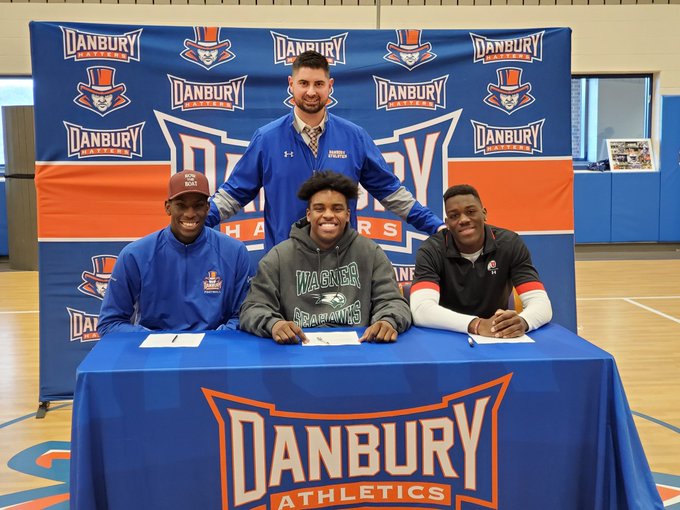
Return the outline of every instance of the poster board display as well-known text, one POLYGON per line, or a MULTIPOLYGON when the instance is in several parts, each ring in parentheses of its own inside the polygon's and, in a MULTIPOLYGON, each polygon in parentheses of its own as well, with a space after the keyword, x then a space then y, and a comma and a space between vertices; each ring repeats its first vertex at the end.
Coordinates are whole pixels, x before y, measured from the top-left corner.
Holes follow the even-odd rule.
POLYGON ((656 171, 654 160, 651 139, 607 139, 607 145, 611 171, 624 171, 628 170, 637 171, 656 171))

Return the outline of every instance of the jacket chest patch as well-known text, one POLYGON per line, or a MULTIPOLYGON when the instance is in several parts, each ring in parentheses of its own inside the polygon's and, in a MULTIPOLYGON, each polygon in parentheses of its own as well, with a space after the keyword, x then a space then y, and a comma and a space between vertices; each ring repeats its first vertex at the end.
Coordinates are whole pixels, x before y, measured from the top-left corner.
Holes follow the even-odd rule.
POLYGON ((497 273, 498 267, 497 262, 493 259, 488 262, 487 266, 487 270, 490 274, 494 275, 497 273))
POLYGON ((216 271, 213 270, 208 272, 207 276, 203 280, 203 289, 204 293, 220 293, 222 288, 223 281, 216 271))
POLYGON ((327 157, 333 159, 347 159, 347 154, 344 150, 334 149, 329 149, 328 152, 327 157))

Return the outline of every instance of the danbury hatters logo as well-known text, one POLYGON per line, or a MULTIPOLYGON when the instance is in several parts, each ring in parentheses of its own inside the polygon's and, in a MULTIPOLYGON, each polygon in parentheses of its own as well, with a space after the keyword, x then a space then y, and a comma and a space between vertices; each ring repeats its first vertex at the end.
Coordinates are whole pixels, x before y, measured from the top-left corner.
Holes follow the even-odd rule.
POLYGON ((64 121, 67 134, 68 157, 77 157, 78 159, 101 156, 132 158, 134 156, 142 157, 142 132, 145 122, 119 129, 106 130, 98 129, 91 129, 64 121))
POLYGON ((186 49, 179 55, 188 61, 201 66, 209 70, 216 66, 230 61, 235 58, 235 54, 230 50, 231 44, 229 39, 220 40, 220 27, 194 27, 195 40, 185 39, 184 44, 186 49))
POLYGON ((347 37, 347 33, 337 35, 324 39, 302 39, 290 37, 286 35, 271 31, 274 45, 274 64, 292 65, 299 54, 308 51, 316 51, 325 57, 330 65, 345 64, 345 41, 347 37))
POLYGON ((70 319, 70 333, 69 337, 71 342, 77 341, 84 342, 97 341, 100 337, 98 333, 97 334, 98 315, 94 314, 90 314, 82 311, 67 307, 67 311, 70 319))
POLYGON ((203 285, 204 293, 217 293, 221 292, 222 286, 223 281, 216 271, 211 270, 203 280, 203 285))
POLYGON ((522 69, 511 67, 505 67, 496 70, 498 80, 497 84, 488 84, 487 90, 490 94, 483 100, 486 104, 502 111, 509 115, 533 103, 536 99, 529 93, 531 90, 531 83, 526 83, 522 84, 522 69))
POLYGON ((438 108, 446 108, 446 83, 448 79, 448 75, 425 82, 410 83, 394 82, 377 76, 373 76, 376 87, 376 110, 383 108, 387 111, 395 109, 420 109, 435 110, 438 108))
POLYGON ((501 61, 518 61, 525 62, 542 61, 542 43, 544 31, 521 37, 505 39, 492 39, 472 33, 470 33, 474 50, 474 55, 473 62, 483 62, 484 64, 501 61))
POLYGON ((125 107, 131 102, 124 94, 127 88, 124 83, 115 84, 115 69, 110 67, 100 66, 87 68, 88 83, 79 82, 77 89, 80 93, 73 101, 80 106, 96 113, 102 117, 116 110, 125 107))
POLYGON ((345 412, 333 414, 302 412, 279 408, 273 403, 257 401, 205 388, 201 389, 218 423, 219 436, 214 443, 219 446, 222 495, 222 510, 241 508, 287 510, 384 507, 394 508, 461 509, 463 501, 475 507, 498 508, 498 444, 499 428, 498 411, 513 374, 508 374, 497 379, 441 397, 440 401, 424 402, 417 407, 380 409, 373 412, 345 412))
POLYGON ((96 255, 91 258, 92 266, 92 272, 87 271, 83 271, 81 275, 82 281, 77 290, 86 295, 102 300, 105 295, 117 257, 113 255, 96 255))
POLYGON ((483 152, 484 154, 501 153, 517 153, 530 154, 542 152, 542 130, 545 119, 540 120, 523 126, 506 127, 492 126, 471 119, 474 131, 474 149, 475 153, 483 152))
POLYGON ((167 75, 171 85, 171 109, 191 110, 206 109, 230 111, 237 109, 244 110, 244 92, 247 76, 243 76, 224 82, 212 83, 192 82, 171 75, 167 75))
POLYGON ((140 61, 140 41, 143 28, 119 35, 112 35, 86 32, 62 26, 64 59, 72 59, 76 61, 91 60, 109 60, 123 62, 140 61))
POLYGON ((396 29, 397 43, 391 42, 387 44, 386 48, 389 52, 382 57, 388 61, 399 65, 409 70, 409 71, 419 66, 436 58, 437 55, 432 51, 432 46, 430 42, 421 43, 421 30, 417 29, 396 29))

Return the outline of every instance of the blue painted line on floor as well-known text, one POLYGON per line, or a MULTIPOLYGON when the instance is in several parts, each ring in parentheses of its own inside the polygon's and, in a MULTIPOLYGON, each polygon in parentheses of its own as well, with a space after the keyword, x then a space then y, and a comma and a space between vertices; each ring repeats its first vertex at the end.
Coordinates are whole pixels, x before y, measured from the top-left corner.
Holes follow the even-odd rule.
MULTIPOLYGON (((36 413, 31 413, 24 416, 13 419, 4 423, 0 424, 0 429, 11 425, 31 418, 35 418, 36 413)), ((56 406, 50 407, 50 410, 60 409, 64 407, 72 405, 71 403, 66 403, 56 406)), ((49 409, 48 412, 49 414, 49 409)))
POLYGON ((634 411, 630 411, 633 415, 647 420, 662 426, 676 433, 680 433, 680 428, 665 422, 644 414, 634 411))

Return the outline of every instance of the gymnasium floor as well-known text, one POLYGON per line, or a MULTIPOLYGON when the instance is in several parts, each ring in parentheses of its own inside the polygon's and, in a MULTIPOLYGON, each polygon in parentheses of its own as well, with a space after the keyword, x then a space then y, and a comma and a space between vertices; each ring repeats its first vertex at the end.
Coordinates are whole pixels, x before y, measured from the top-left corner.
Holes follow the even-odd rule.
MULTIPOLYGON (((680 248, 676 245, 638 245, 627 247, 578 247, 577 252, 576 275, 579 334, 615 356, 639 433, 666 508, 680 510, 680 248)), ((0 509, 67 509, 71 402, 55 402, 44 420, 35 420, 38 395, 38 276, 36 272, 10 271, 6 259, 0 259, 0 443, 0 509)))

